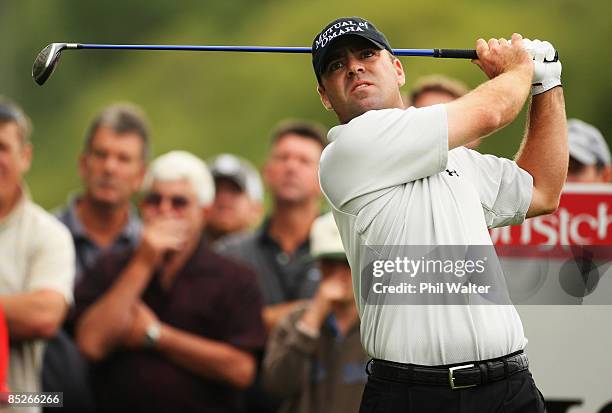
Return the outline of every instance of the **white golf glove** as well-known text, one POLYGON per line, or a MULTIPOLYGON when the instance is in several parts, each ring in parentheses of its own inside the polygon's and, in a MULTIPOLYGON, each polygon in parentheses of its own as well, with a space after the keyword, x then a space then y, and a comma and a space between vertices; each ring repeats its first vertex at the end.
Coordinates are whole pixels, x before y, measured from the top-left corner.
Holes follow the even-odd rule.
POLYGON ((546 41, 523 39, 523 44, 525 48, 534 61, 534 75, 532 83, 532 96, 545 92, 561 84, 560 78, 562 70, 562 64, 556 57, 556 51, 552 44, 546 41))

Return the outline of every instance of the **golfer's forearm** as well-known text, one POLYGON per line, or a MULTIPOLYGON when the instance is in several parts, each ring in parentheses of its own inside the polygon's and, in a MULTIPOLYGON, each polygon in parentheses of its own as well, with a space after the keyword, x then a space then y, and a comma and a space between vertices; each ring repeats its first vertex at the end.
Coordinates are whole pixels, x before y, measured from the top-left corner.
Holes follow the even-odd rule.
POLYGON ((511 122, 517 117, 524 105, 531 91, 531 72, 524 70, 513 70, 515 71, 506 72, 484 84, 482 89, 485 89, 485 98, 490 110, 499 113, 499 121, 490 132, 491 133, 505 126, 511 122))
POLYGON ((131 311, 133 305, 140 300, 140 297, 150 278, 151 269, 149 264, 135 257, 113 285, 106 293, 86 310, 76 325, 76 336, 79 349, 89 358, 95 360, 102 358, 117 345, 118 341, 123 337, 130 325, 132 316, 131 311))
POLYGON ((217 341, 204 338, 178 329, 162 323, 161 336, 156 348, 177 364, 195 373, 211 379, 218 380, 228 383, 238 388, 246 388, 252 383, 255 373, 255 360, 253 356, 230 345, 217 341))
POLYGON ((529 70, 517 69, 502 74, 486 82, 463 97, 447 104, 447 108, 449 131, 449 149, 462 146, 476 139, 487 136, 509 124, 520 112, 530 92, 531 76, 529 70))
POLYGON ((534 182, 534 198, 528 216, 532 216, 550 212, 556 208, 567 175, 568 161, 567 124, 564 103, 563 91, 561 87, 556 87, 550 91, 534 96, 531 103, 528 119, 526 136, 516 157, 517 164, 532 175, 534 182))

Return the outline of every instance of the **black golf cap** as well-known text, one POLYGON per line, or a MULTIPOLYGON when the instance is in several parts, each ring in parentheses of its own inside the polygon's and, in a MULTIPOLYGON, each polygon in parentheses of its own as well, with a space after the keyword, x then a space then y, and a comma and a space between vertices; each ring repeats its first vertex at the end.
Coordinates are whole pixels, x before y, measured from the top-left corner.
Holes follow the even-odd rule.
POLYGON ((338 39, 348 35, 359 36, 372 42, 376 47, 387 50, 391 53, 393 53, 390 45, 384 34, 377 29, 371 22, 359 17, 343 17, 335 20, 330 23, 319 33, 315 36, 312 46, 312 57, 313 67, 318 80, 320 83, 320 75, 324 72, 326 63, 326 58, 332 44, 338 39))

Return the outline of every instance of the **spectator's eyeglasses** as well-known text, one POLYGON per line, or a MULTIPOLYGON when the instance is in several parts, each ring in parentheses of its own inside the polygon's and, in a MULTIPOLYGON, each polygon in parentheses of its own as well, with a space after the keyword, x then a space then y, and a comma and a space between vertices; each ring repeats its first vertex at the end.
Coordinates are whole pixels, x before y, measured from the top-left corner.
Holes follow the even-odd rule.
POLYGON ((162 203, 164 198, 169 199, 171 205, 174 210, 181 210, 187 207, 190 203, 189 199, 183 196, 177 195, 165 197, 158 193, 149 193, 144 199, 145 205, 155 207, 159 207, 162 203))

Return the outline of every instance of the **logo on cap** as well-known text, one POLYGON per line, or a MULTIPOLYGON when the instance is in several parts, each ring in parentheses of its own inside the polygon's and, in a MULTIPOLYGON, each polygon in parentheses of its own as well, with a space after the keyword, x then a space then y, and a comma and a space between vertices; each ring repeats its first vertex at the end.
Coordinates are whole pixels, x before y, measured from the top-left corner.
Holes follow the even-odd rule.
POLYGON ((346 17, 337 19, 328 24, 320 33, 316 35, 312 45, 313 67, 318 80, 320 81, 320 76, 324 70, 325 62, 328 51, 328 46, 334 40, 342 36, 349 35, 356 35, 368 40, 374 45, 381 49, 387 49, 391 54, 393 52, 385 36, 371 23, 364 19, 357 17, 346 17))
POLYGON ((325 47, 331 40, 340 35, 358 32, 363 32, 369 29, 368 22, 366 21, 344 20, 336 23, 329 27, 325 31, 321 33, 315 41, 314 50, 325 47))

